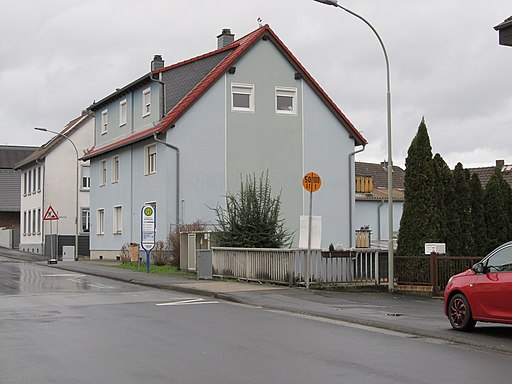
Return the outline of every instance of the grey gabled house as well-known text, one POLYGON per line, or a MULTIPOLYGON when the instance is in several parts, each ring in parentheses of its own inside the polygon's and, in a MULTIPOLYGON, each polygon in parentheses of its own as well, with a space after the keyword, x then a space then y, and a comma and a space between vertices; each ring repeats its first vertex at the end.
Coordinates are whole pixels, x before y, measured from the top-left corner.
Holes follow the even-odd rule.
POLYGON ((322 246, 340 242, 348 244, 354 230, 350 226, 350 206, 354 204, 353 189, 354 147, 367 145, 364 138, 289 50, 269 26, 265 25, 237 40, 229 30, 224 30, 217 38, 217 50, 166 67, 160 55, 154 57, 150 72, 90 106, 96 117, 95 147, 83 157, 91 163, 91 258, 115 258, 124 243, 140 243, 140 210, 144 204, 155 205, 157 214, 157 238, 163 240, 176 225, 202 220, 207 223, 215 222, 213 207, 224 205, 226 193, 238 193, 243 175, 258 175, 268 170, 274 194, 281 193, 282 215, 298 243, 300 216, 308 213, 308 195, 302 187, 302 176, 312 170, 323 178, 322 188, 315 193, 314 214, 322 217, 322 246))

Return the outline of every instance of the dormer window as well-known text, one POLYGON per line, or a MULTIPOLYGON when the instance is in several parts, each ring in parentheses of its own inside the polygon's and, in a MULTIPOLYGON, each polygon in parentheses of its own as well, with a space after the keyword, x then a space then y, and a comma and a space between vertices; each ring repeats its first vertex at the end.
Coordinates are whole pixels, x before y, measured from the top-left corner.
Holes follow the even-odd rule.
POLYGON ((150 114, 151 112, 151 90, 152 89, 148 88, 143 91, 142 98, 142 116, 144 117, 150 114))

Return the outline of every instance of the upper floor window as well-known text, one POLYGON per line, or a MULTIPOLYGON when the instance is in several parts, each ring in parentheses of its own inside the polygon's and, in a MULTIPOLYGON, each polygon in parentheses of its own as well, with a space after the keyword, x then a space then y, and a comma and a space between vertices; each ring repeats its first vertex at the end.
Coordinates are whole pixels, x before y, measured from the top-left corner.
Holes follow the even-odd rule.
POLYGON ((152 144, 145 147, 145 175, 153 174, 156 173, 156 144, 152 144))
POLYGON ((117 155, 112 157, 112 177, 111 179, 112 183, 117 183, 119 180, 119 156, 117 155))
POLYGON ((40 192, 41 190, 41 184, 42 172, 41 167, 38 167, 37 170, 37 191, 40 192))
POLYGON ((31 194, 32 188, 32 170, 29 170, 28 175, 28 194, 31 194))
POLYGON ((149 115, 151 111, 151 90, 152 89, 148 88, 144 90, 143 89, 142 98, 142 115, 143 117, 149 115))
POLYGON ((81 166, 81 189, 84 190, 90 190, 90 167, 88 166, 81 166))
POLYGON ((33 171, 32 193, 34 193, 35 194, 37 190, 37 185, 36 183, 37 179, 37 175, 36 168, 34 168, 33 171))
POLYGON ((23 183, 23 195, 27 195, 27 172, 24 172, 23 175, 24 176, 23 183))
POLYGON ((102 160, 100 163, 99 172, 99 179, 100 183, 99 184, 100 186, 104 186, 106 184, 107 176, 107 162, 106 160, 102 160))
POLYGON ((232 111, 246 111, 250 112, 254 111, 254 85, 250 84, 231 84, 231 89, 232 111))
POLYGON ((296 107, 297 89, 289 87, 276 87, 275 97, 276 113, 283 114, 296 114, 296 107))
POLYGON ((126 124, 127 122, 127 103, 126 99, 125 99, 121 101, 119 107, 119 126, 122 126, 126 124))
POLYGON ((101 134, 103 134, 107 133, 108 129, 108 111, 106 108, 101 114, 101 134))

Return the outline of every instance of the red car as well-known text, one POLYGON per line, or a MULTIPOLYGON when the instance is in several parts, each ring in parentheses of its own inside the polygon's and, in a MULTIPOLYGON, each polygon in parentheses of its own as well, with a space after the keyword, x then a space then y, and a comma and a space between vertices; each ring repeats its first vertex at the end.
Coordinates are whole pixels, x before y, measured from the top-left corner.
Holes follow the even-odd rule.
POLYGON ((451 277, 446 287, 444 295, 444 312, 454 329, 463 331, 470 330, 474 327, 477 321, 512 324, 512 242, 508 242, 495 249, 480 262, 476 264, 470 269, 451 277))

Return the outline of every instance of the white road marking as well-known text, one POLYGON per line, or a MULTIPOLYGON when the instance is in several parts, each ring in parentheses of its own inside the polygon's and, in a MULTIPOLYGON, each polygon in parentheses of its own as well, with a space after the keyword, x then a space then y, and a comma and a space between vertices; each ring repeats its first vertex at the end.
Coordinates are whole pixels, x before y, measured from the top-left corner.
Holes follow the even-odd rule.
POLYGON ((183 300, 175 302, 163 303, 155 304, 158 306, 169 306, 188 305, 205 304, 209 304, 220 303, 217 301, 205 301, 205 299, 201 298, 197 299, 193 299, 183 300))

